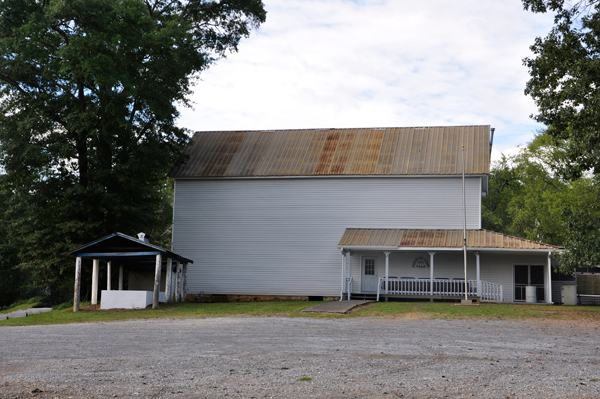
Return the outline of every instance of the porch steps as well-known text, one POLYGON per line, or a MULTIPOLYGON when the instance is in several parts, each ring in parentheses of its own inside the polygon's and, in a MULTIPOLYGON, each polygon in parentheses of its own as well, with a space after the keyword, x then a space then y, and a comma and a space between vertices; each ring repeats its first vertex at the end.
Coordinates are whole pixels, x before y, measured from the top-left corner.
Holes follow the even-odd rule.
POLYGON ((351 296, 352 299, 361 300, 363 300, 376 301, 377 297, 377 295, 375 294, 368 294, 358 293, 354 294, 354 292, 351 296))

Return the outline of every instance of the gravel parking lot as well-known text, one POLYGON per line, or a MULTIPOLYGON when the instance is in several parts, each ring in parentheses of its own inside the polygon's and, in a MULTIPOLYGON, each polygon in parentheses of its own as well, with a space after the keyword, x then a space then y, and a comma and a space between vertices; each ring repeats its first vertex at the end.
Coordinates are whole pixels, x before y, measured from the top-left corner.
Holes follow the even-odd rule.
POLYGON ((519 322, 514 321, 452 320, 272 318, 211 318, 202 319, 162 320, 24 327, 0 327, 0 397, 79 398, 141 397, 280 398, 427 398, 450 397, 505 398, 525 397, 529 398, 600 397, 600 324, 519 322))

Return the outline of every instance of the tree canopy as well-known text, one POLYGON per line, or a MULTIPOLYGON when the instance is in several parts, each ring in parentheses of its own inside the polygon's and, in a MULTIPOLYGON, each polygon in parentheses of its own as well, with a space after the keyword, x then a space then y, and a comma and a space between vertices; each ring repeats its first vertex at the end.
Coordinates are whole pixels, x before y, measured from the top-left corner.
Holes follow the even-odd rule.
POLYGON ((7 198, 2 222, 22 265, 28 267, 37 284, 53 285, 65 271, 65 264, 59 254, 70 248, 115 231, 130 233, 145 231, 157 240, 170 224, 170 187, 165 175, 171 166, 183 160, 183 150, 188 140, 187 131, 176 126, 177 105, 189 105, 186 97, 199 73, 229 52, 237 51, 240 40, 265 21, 266 13, 261 0, 191 0, 187 1, 137 0, 8 0, 0 2, 0 161, 5 174, 1 182, 7 198))
POLYGON ((531 48, 535 56, 524 60, 531 77, 527 84, 525 92, 532 97, 538 106, 539 112, 532 117, 548 126, 548 133, 559 139, 563 140, 569 161, 561 171, 565 176, 577 178, 590 169, 595 174, 600 174, 600 63, 600 0, 585 0, 573 2, 562 0, 523 0, 525 8, 534 12, 551 12, 555 14, 555 25, 545 38, 536 38, 531 48))
POLYGON ((600 207, 597 200, 599 195, 597 177, 582 177, 578 179, 565 180, 557 171, 566 161, 567 152, 559 141, 547 134, 540 134, 515 156, 504 157, 491 168, 490 183, 489 195, 482 200, 482 223, 484 228, 550 244, 566 247, 567 251, 559 257, 561 271, 569 273, 578 267, 600 264, 600 207))
POLYGON ((562 207, 565 236, 564 244, 568 250, 561 256, 562 267, 567 271, 579 266, 594 266, 600 264, 600 213, 598 209, 600 194, 597 189, 600 172, 600 0, 523 0, 525 9, 538 13, 551 13, 555 15, 553 28, 545 38, 536 38, 531 48, 535 57, 525 59, 524 64, 528 67, 531 78, 527 83, 525 93, 532 96, 540 111, 532 117, 547 126, 547 134, 551 135, 564 151, 562 161, 553 165, 553 170, 576 185, 588 181, 591 185, 588 190, 570 198, 571 207, 566 204, 562 207), (594 175, 595 179, 589 179, 589 173, 594 175))

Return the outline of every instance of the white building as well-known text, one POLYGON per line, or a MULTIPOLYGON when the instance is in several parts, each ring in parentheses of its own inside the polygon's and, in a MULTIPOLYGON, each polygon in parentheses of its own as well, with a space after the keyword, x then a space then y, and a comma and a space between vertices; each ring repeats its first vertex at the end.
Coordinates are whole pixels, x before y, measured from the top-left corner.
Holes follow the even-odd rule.
POLYGON ((188 289, 189 293, 296 296, 339 296, 343 293, 443 298, 459 296, 464 290, 462 145, 465 158, 465 193, 468 258, 467 275, 469 294, 486 300, 511 302, 525 299, 525 286, 536 286, 538 301, 550 302, 550 256, 558 247, 481 230, 481 197, 487 194, 492 132, 489 126, 453 127, 342 129, 267 131, 198 132, 188 150, 189 158, 186 164, 172 169, 170 176, 175 180, 174 222, 172 250, 196 262, 188 269, 188 289))

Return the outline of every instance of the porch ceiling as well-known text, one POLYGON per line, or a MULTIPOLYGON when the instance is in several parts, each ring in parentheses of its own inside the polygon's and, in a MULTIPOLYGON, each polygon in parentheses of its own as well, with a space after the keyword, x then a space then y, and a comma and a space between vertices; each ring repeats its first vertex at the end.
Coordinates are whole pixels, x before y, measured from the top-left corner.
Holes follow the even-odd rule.
MULTIPOLYGON (((454 230, 442 229, 434 230, 412 229, 379 229, 347 228, 338 245, 341 248, 355 248, 387 250, 393 249, 414 250, 429 250, 433 249, 446 250, 461 250, 463 243, 463 230, 454 230)), ((519 251, 561 251, 565 248, 481 229, 479 230, 467 230, 467 247, 471 250, 496 250, 519 251)))

